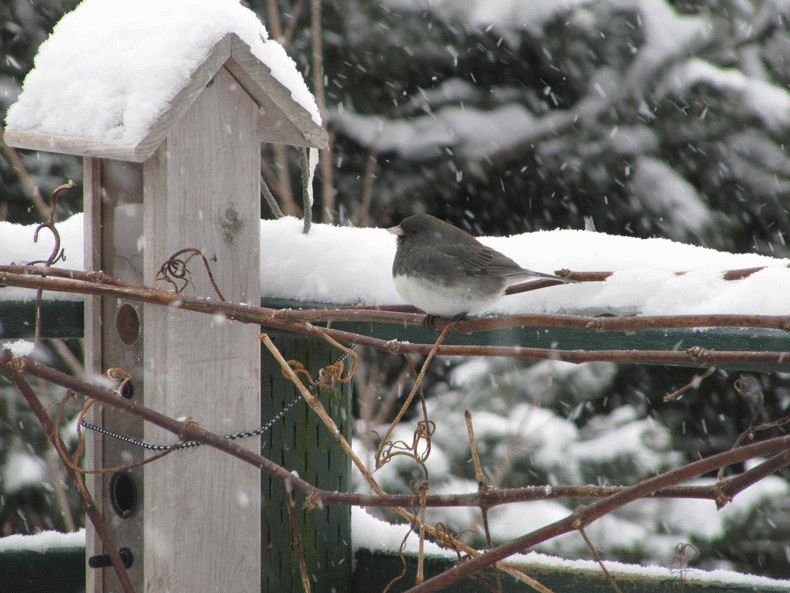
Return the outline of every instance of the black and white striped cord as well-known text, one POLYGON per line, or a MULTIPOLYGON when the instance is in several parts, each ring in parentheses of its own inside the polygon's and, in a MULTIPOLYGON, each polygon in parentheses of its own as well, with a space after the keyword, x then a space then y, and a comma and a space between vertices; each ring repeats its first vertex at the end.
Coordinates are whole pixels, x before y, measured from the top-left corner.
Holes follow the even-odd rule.
MULTIPOLYGON (((169 445, 155 444, 121 434, 90 423, 83 419, 81 423, 82 427, 92 431, 147 450, 160 452, 162 451, 182 449, 197 447, 205 444, 198 441, 190 441, 169 445)), ((266 432, 290 410, 302 397, 299 393, 290 402, 264 425, 252 431, 244 431, 222 436, 228 440, 234 440, 252 437, 261 435, 266 432)))
MULTIPOLYGON (((170 445, 154 444, 138 439, 89 423, 84 418, 81 422, 82 427, 97 433, 147 450, 159 452, 197 447, 204 444, 198 441, 189 441, 170 445)), ((239 432, 222 436, 228 440, 235 440, 252 437, 259 436, 271 429, 274 424, 284 417, 291 408, 303 397, 297 393, 293 399, 268 421, 263 425, 255 430, 239 432)), ((336 362, 343 362, 349 357, 351 353, 346 353, 336 362)))

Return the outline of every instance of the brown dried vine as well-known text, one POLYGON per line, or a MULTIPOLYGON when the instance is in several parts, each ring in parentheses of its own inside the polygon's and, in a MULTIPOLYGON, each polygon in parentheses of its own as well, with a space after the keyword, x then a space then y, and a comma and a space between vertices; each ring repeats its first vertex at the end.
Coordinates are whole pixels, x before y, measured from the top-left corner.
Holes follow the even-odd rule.
POLYGON ((10 355, 9 351, 0 351, 0 365, 15 384, 36 416, 51 444, 63 462, 66 473, 74 484, 84 510, 95 530, 104 547, 105 552, 110 556, 114 569, 125 593, 134 593, 134 588, 130 578, 111 533, 104 521, 80 474, 71 467, 69 456, 55 424, 52 420, 39 399, 24 377, 20 374, 24 369, 24 364, 10 355))
MULTIPOLYGON (((420 352, 429 355, 416 379, 412 397, 418 388, 432 356, 443 354, 488 354, 573 360, 579 362, 596 358, 596 352, 557 351, 517 347, 463 347, 441 344, 448 332, 466 327, 495 327, 504 323, 500 318, 464 321, 444 326, 442 334, 433 344, 392 343, 334 329, 320 329, 306 322, 302 313, 244 306, 175 294, 126 283, 98 274, 61 270, 47 278, 48 269, 0 266, 0 283, 41 289, 91 293, 172 306, 209 314, 223 313, 231 319, 320 337, 346 350, 337 340, 367 344, 394 352, 420 352)), ((705 490, 678 486, 673 476, 661 482, 611 488, 581 487, 552 487, 553 496, 601 496, 603 500, 581 508, 572 515, 573 522, 549 526, 518 539, 526 547, 572 529, 579 529, 617 507, 641 496, 703 496, 723 505, 742 489, 790 462, 790 444, 781 439, 769 439, 755 445, 748 445, 705 460, 717 459, 715 469, 759 455, 774 455, 759 466, 705 490)), ((405 510, 414 504, 414 495, 386 495, 368 473, 367 479, 375 493, 371 495, 327 492, 297 481, 285 469, 259 456, 251 457, 191 422, 175 423, 178 437, 210 443, 284 479, 286 473, 296 489, 305 495, 307 504, 351 504, 393 507, 419 529, 435 538, 440 535, 439 527, 424 522, 424 510, 429 506, 466 505, 479 506, 481 510, 509 502, 551 496, 543 489, 489 489, 471 496, 432 496, 424 490, 419 492, 418 505, 411 511, 405 510)), ((709 369, 720 360, 770 360, 782 364, 788 353, 714 352, 699 348, 690 348, 684 353, 608 351, 604 359, 683 360, 709 369)), ((671 327, 684 327, 724 320, 725 326, 769 327, 787 329, 789 319, 763 316, 691 316, 682 319, 668 318, 627 319, 628 324, 655 327, 663 323, 671 327)), ((470 556, 467 561, 445 574, 444 579, 468 576, 483 566, 497 565, 525 582, 529 577, 500 561, 509 555, 500 545, 482 553, 459 542, 453 537, 451 547, 470 556)), ((365 309, 308 311, 314 318, 344 316, 350 319, 380 319, 391 323, 396 319, 410 323, 421 323, 422 315, 365 309)), ((623 323, 564 316, 519 316, 518 321, 549 321, 558 326, 581 327, 595 331, 623 330, 623 323)), ((321 416, 323 406, 300 381, 306 375, 281 359, 282 371, 300 390, 310 406, 321 416)), ((325 369, 325 379, 308 377, 311 384, 330 384, 350 380, 354 368, 343 377, 343 369, 325 369)), ((343 439, 333 421, 323 412, 325 421, 342 446, 343 439)), ((435 577, 419 585, 417 590, 435 590, 435 577)), ((364 468, 345 442, 347 452, 360 469, 364 468)), ((42 370, 31 361, 23 361, 22 368, 42 370)), ((262 336, 262 340, 277 358, 276 348, 262 336)), ((148 411, 144 419, 162 418, 148 411)), ((678 469, 687 471, 698 466, 690 464, 678 469)), ((116 393, 112 404, 122 408, 116 393)), ((426 423, 423 430, 429 434, 432 428, 426 423)), ((138 406, 133 412, 139 415, 142 409, 138 406)))
MULTIPOLYGON (((470 558, 461 564, 416 586, 412 591, 433 591, 446 584, 499 562, 511 554, 561 534, 582 528, 619 507, 641 497, 659 494, 664 491, 665 495, 686 496, 688 487, 672 490, 676 484, 716 469, 758 457, 771 456, 768 460, 756 467, 709 490, 706 497, 715 499, 725 491, 729 496, 790 463, 790 435, 770 439, 707 457, 632 485, 616 488, 574 487, 562 494, 575 497, 604 496, 599 501, 580 507, 566 518, 482 553, 455 540, 451 547, 469 554, 470 558)), ((2 365, 12 377, 22 372, 34 375, 135 415, 175 434, 182 439, 197 440, 234 456, 290 483, 295 490, 306 496, 306 505, 310 500, 323 504, 350 504, 362 506, 397 506, 413 503, 413 495, 386 495, 376 484, 374 496, 321 490, 292 474, 285 468, 247 449, 203 429, 194 422, 180 422, 120 397, 115 390, 90 384, 48 367, 25 356, 15 357, 8 351, 2 351, 2 365)), ((492 506, 496 499, 489 498, 491 494, 499 494, 499 503, 512 502, 514 498, 501 499, 503 492, 491 491, 474 495, 442 496, 425 496, 421 503, 423 507, 456 503, 492 506)), ((504 570, 521 578, 525 576, 509 564, 498 564, 504 570)), ((438 535, 438 527, 425 524, 426 533, 438 535)), ((401 508, 402 512, 413 521, 415 516, 401 508)), ((288 368, 287 362, 279 356, 282 368, 288 368)), ((553 492, 561 491, 563 487, 552 487, 553 492)), ((542 487, 544 498, 549 494, 542 487)))
MULTIPOLYGON (((59 232, 55 225, 57 202, 57 198, 60 192, 72 188, 76 185, 72 179, 66 183, 61 185, 54 189, 51 195, 50 200, 48 220, 38 225, 35 230, 33 238, 34 243, 38 242, 39 233, 42 229, 46 229, 50 231, 54 238, 54 243, 53 248, 49 256, 46 260, 38 260, 29 262, 29 265, 34 266, 38 264, 43 264, 45 268, 49 268, 60 261, 65 260, 65 254, 63 249, 61 249, 61 240, 59 232)), ((41 327, 41 303, 43 295, 43 288, 39 288, 36 293, 36 316, 34 342, 38 343, 40 339, 41 327)))
POLYGON ((191 282, 192 275, 188 268, 189 263, 195 256, 200 256, 206 270, 210 282, 218 298, 223 302, 227 302, 219 288, 215 280, 209 261, 202 251, 196 248, 185 248, 179 250, 172 254, 168 260, 162 264, 156 276, 156 280, 165 281, 172 285, 175 292, 180 294, 191 282), (182 259, 183 254, 188 256, 182 259))
MULTIPOLYGON (((307 321, 364 321, 421 325, 425 315, 358 307, 298 310, 289 310, 255 307, 167 292, 111 278, 99 273, 59 269, 15 266, 0 266, 0 285, 103 296, 163 305, 208 314, 222 314, 228 319, 306 335, 320 335, 318 328, 307 321)), ((790 368, 790 352, 716 351, 693 347, 682 350, 570 350, 516 346, 425 344, 388 340, 327 327, 322 332, 336 341, 367 346, 387 352, 428 354, 435 349, 435 355, 466 356, 495 356, 557 360, 575 363, 598 361, 692 365, 707 368, 714 365, 750 363, 790 368)), ((629 331, 641 329, 715 327, 741 327, 789 330, 790 316, 736 315, 640 316, 622 318, 596 318, 566 315, 519 315, 455 321, 452 330, 460 332, 479 331, 518 326, 566 327, 599 331, 629 331)))

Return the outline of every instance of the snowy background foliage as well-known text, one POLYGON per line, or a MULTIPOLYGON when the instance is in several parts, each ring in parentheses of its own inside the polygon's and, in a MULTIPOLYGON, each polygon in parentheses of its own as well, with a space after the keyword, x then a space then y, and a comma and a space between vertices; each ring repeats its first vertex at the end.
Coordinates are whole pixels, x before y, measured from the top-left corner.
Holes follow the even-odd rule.
MULTIPOLYGON (((668 238, 725 250, 788 257, 790 158, 786 155, 790 129, 790 4, 779 0, 670 1, 662 0, 381 0, 330 0, 322 2, 325 84, 333 151, 334 218, 341 223, 386 226, 413 212, 430 212, 477 234, 504 234, 550 228, 593 229, 619 235, 668 238), (376 156, 369 213, 360 206, 369 156, 376 156)), ((678 463, 724 449, 747 427, 756 405, 732 388, 741 374, 717 372, 677 403, 663 404, 661 397, 691 380, 691 370, 630 365, 592 364, 578 366, 478 360, 434 366, 429 377, 428 406, 442 415, 429 464, 432 486, 440 493, 475 489, 462 419, 464 407, 473 410, 484 466, 503 484, 630 483, 678 463)), ((701 550, 697 566, 727 566, 768 575, 789 577, 790 523, 785 473, 748 490, 721 513, 708 501, 648 501, 632 505, 596 524, 589 533, 605 557, 669 565, 677 543, 692 542, 701 550)), ((2 388, 0 398, 0 536, 68 525, 58 500, 61 477, 52 477, 38 426, 13 391, 2 388)), ((40 43, 74 0, 11 0, 0 5, 0 112, 13 102, 40 43)), ((548 502, 512 506, 492 514, 492 529, 499 542, 568 513, 562 503, 548 502)), ((81 179, 79 159, 43 153, 24 153, 23 159, 44 194, 67 178, 81 179)), ((15 222, 36 222, 22 185, 4 155, 0 155, 0 215, 15 222)), ((745 375, 753 388, 765 395, 760 420, 782 417, 790 406, 790 376, 745 375)), ((303 10, 287 50, 311 79, 309 19, 303 10)), ((433 515, 455 529, 475 528, 472 538, 480 541, 479 521, 471 511, 442 511, 433 515)), ((382 395, 399 370, 370 354, 367 373, 382 395)), ((380 471, 385 488, 408 491, 414 467, 397 464, 380 471)), ((579 538, 567 536, 548 543, 543 550, 571 557, 589 555, 579 538)), ((76 191, 60 201, 61 218, 82 208, 76 191)), ((369 451, 370 430, 381 426, 359 421, 358 448, 369 451)), ((267 22, 266 2, 246 2, 267 22)), ((288 15, 292 3, 282 0, 278 7, 288 15)))

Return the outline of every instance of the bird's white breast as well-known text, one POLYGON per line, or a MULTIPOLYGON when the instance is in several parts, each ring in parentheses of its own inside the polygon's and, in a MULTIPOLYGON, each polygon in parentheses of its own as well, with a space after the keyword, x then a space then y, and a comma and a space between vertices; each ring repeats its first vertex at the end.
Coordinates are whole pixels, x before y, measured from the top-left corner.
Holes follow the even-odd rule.
POLYGON ((502 296, 502 292, 494 294, 484 294, 465 286, 457 285, 450 286, 425 278, 401 275, 393 276, 394 284, 398 292, 405 301, 419 308, 429 314, 449 318, 464 313, 475 315, 488 308, 502 296))

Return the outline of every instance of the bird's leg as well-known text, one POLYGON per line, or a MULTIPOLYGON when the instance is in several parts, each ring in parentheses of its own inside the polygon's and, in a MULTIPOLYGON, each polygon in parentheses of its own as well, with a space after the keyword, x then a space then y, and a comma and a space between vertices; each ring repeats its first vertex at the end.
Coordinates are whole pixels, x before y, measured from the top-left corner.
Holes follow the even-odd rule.
POLYGON ((468 313, 462 312, 448 319, 437 315, 427 314, 426 315, 423 320, 422 325, 433 332, 439 333, 439 328, 435 327, 435 323, 437 319, 447 319, 449 324, 453 324, 457 322, 466 318, 468 313))
POLYGON ((434 332, 438 332, 438 330, 434 327, 435 321, 439 316, 434 315, 430 314, 426 314, 422 322, 423 327, 430 330, 434 332))

